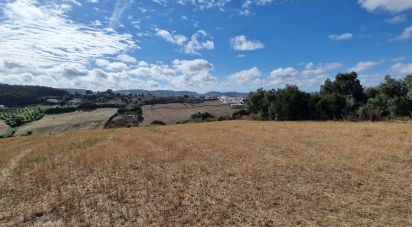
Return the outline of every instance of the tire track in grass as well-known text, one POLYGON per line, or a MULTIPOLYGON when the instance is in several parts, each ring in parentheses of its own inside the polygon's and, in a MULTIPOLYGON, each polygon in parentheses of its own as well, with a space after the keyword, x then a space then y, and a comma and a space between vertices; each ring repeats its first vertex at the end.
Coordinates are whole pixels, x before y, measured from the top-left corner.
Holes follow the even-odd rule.
POLYGON ((31 152, 31 149, 27 149, 23 151, 18 155, 10 160, 10 163, 4 167, 1 171, 0 178, 0 184, 4 184, 9 178, 10 177, 13 170, 18 167, 20 161, 27 155, 31 152))

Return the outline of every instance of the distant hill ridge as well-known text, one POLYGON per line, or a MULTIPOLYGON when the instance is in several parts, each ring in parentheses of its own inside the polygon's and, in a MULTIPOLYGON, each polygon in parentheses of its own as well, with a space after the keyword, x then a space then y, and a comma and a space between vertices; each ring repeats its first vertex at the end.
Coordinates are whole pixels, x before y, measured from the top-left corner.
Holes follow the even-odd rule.
POLYGON ((240 92, 223 92, 211 91, 203 94, 191 91, 183 91, 163 90, 148 90, 136 89, 133 89, 129 90, 120 90, 114 91, 115 93, 126 94, 135 94, 139 95, 142 94, 149 93, 156 96, 183 96, 185 95, 192 96, 241 96, 243 97, 248 95, 248 93, 240 92))

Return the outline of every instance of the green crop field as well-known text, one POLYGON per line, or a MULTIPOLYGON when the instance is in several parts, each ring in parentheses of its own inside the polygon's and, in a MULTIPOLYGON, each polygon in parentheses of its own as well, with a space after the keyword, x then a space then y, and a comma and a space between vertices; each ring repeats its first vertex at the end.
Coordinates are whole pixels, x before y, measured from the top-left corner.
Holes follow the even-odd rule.
POLYGON ((0 119, 5 121, 7 125, 12 126, 10 127, 15 127, 23 124, 41 119, 44 115, 44 110, 38 107, 28 107, 26 108, 18 108, 8 109, 0 111, 0 119))

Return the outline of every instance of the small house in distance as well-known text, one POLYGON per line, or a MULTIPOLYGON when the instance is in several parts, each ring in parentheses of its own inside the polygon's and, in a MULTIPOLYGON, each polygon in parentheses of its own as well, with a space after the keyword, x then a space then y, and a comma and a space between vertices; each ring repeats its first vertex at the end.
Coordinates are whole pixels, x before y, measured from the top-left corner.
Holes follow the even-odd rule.
POLYGON ((46 102, 50 104, 56 104, 60 103, 60 100, 52 98, 48 99, 46 99, 46 102))
POLYGON ((206 95, 205 100, 218 100, 218 97, 214 96, 207 96, 206 95))
POLYGON ((73 99, 67 102, 71 105, 75 105, 80 104, 82 100, 80 99, 73 99))
POLYGON ((4 105, 0 105, 0 110, 6 109, 6 106, 4 105))
POLYGON ((222 96, 218 98, 220 99, 219 100, 225 104, 230 105, 232 109, 233 108, 242 108, 244 104, 244 97, 236 97, 222 96))

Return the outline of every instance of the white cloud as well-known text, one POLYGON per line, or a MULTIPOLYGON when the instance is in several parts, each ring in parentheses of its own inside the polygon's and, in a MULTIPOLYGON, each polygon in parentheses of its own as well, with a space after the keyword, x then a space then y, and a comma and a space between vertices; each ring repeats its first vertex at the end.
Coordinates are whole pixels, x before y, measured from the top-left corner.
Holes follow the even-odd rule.
POLYGON ((153 0, 151 1, 160 5, 165 6, 167 4, 167 0, 153 0))
POLYGON ((408 74, 412 74, 412 64, 407 64, 399 62, 395 64, 391 67, 391 69, 392 71, 397 74, 401 76, 408 75, 408 74))
POLYGON ((228 81, 230 81, 230 83, 234 83, 242 86, 251 81, 260 77, 262 73, 261 72, 257 67, 253 67, 253 68, 247 70, 243 70, 235 73, 231 75, 228 77, 228 81))
POLYGON ((183 35, 176 35, 172 34, 166 30, 160 29, 156 29, 156 36, 163 38, 166 41, 176 45, 184 45, 184 44, 187 40, 187 38, 183 35))
POLYGON ((271 78, 281 78, 294 77, 298 75, 299 73, 299 71, 292 67, 287 67, 289 68, 279 68, 272 71, 270 75, 271 78))
POLYGON ((117 0, 115 5, 115 9, 112 14, 110 18, 109 26, 112 27, 116 27, 120 24, 120 20, 124 12, 130 7, 133 2, 133 0, 117 0))
MULTIPOLYGON (((105 60, 96 61, 97 66, 102 65, 105 70, 94 68, 93 63, 95 59, 103 59, 109 56, 115 56, 121 53, 125 53, 130 50, 139 48, 133 40, 132 36, 128 34, 120 34, 113 31, 93 28, 67 19, 68 7, 48 2, 30 0, 18 0, 2 4, 0 24, 0 49, 2 53, 0 57, 0 82, 15 84, 36 84, 59 87, 75 87, 93 89, 112 87, 130 86, 131 82, 121 71, 127 70, 128 66, 124 62, 112 63, 105 60)), ((134 81, 136 86, 142 81, 134 81)), ((76 5, 74 1, 65 1, 76 5)))
POLYGON ((353 71, 359 73, 366 71, 372 68, 377 66, 383 62, 366 61, 362 61, 358 63, 357 64, 357 65, 349 69, 349 71, 353 71))
POLYGON ((182 46, 181 51, 186 54, 191 54, 200 55, 200 51, 205 50, 213 50, 214 48, 214 43, 210 38, 208 34, 203 30, 199 30, 195 33, 192 35, 190 40, 187 39, 186 36, 178 34, 177 35, 173 34, 166 30, 160 29, 155 29, 156 33, 156 36, 163 38, 166 41, 175 45, 182 46))
POLYGON ((387 22, 385 23, 392 24, 399 24, 407 21, 407 17, 404 15, 396 15, 391 18, 384 20, 387 22))
POLYGON ((213 65, 207 61, 203 59, 185 60, 175 59, 170 65, 160 64, 149 64, 142 66, 136 68, 129 71, 130 75, 142 78, 146 77, 152 80, 159 81, 167 84, 169 89, 194 89, 200 91, 206 91, 216 86, 218 82, 216 77, 214 77, 211 73, 214 69, 213 65))
POLYGON ((353 38, 353 34, 351 33, 345 33, 341 34, 333 34, 328 36, 328 37, 330 40, 339 41, 351 40, 353 38))
POLYGON ((244 0, 240 10, 239 13, 240 15, 245 16, 249 16, 252 12, 251 13, 251 8, 253 5, 262 6, 271 4, 275 0, 244 0))
POLYGON ((182 49, 184 53, 189 54, 195 54, 199 55, 201 50, 205 49, 206 50, 213 50, 214 48, 214 42, 210 40, 208 34, 203 30, 198 30, 197 32, 193 34, 190 41, 186 43, 186 44, 183 49, 182 49))
POLYGON ((323 83, 325 79, 329 77, 332 71, 342 67, 342 63, 321 63, 317 64, 309 63, 305 65, 304 69, 300 70, 293 67, 282 68, 278 68, 272 71, 270 75, 267 80, 266 84, 274 86, 281 87, 287 85, 287 84, 296 85, 303 89, 313 88, 323 83))
POLYGON ((264 48, 264 44, 261 42, 257 40, 253 41, 247 39, 246 36, 242 35, 234 37, 230 41, 231 45, 234 50, 241 51, 251 51, 264 48))
POLYGON ((224 10, 224 6, 231 1, 229 0, 177 0, 176 2, 181 5, 191 5, 201 10, 213 8, 218 8, 222 11, 224 10))
POLYGON ((128 63, 135 63, 138 61, 135 58, 129 55, 125 54, 121 54, 117 56, 117 60, 128 63))
POLYGON ((369 11, 384 10, 392 12, 399 12, 407 10, 412 8, 412 1, 410 0, 358 0, 358 3, 363 7, 369 11))
POLYGON ((0 60, 8 60, 17 61, 24 65, 28 63, 34 64, 40 67, 47 67, 60 64, 63 62, 76 62, 86 64, 92 60, 92 59, 127 51, 138 47, 132 39, 132 35, 122 34, 91 28, 81 24, 77 24, 65 18, 62 10, 54 5, 49 5, 37 6, 37 1, 25 1, 21 0, 6 4, 3 10, 5 17, 0 24, 0 48, 4 54, 0 55, 0 60))
POLYGON ((399 36, 393 39, 392 41, 404 41, 408 40, 412 38, 412 26, 408 26, 410 27, 405 28, 402 34, 399 36))

